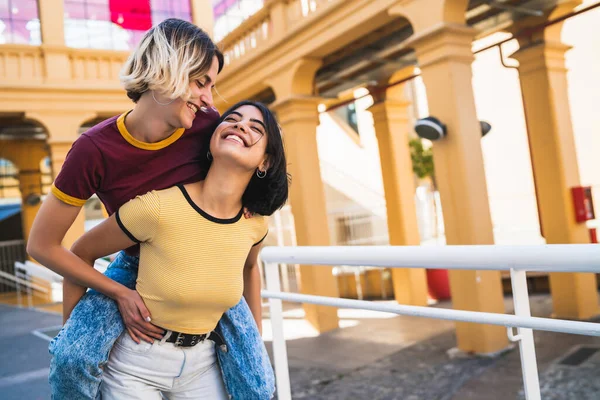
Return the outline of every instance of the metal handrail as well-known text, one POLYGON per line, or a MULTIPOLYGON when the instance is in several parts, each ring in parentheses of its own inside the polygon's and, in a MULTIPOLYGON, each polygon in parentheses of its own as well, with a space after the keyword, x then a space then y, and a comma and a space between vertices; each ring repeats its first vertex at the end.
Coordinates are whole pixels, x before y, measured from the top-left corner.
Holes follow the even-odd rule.
POLYGON ((600 336, 600 324, 585 322, 531 317, 526 277, 526 271, 563 272, 600 272, 600 245, 575 245, 503 246, 484 245, 478 246, 444 246, 440 247, 398 246, 294 247, 266 247, 261 252, 261 259, 265 262, 267 289, 262 291, 262 298, 269 298, 273 343, 273 351, 279 400, 291 400, 291 393, 286 345, 283 330, 282 300, 321 305, 388 312, 397 314, 475 323, 502 325, 507 327, 507 336, 511 341, 519 343, 526 400, 540 400, 541 396, 532 329, 596 336, 600 336), (422 307, 393 304, 378 304, 365 301, 288 293, 281 293, 278 263, 289 263, 315 265, 375 266, 379 267, 469 270, 497 270, 510 271, 515 315, 422 307), (517 327, 517 334, 512 330, 517 327))

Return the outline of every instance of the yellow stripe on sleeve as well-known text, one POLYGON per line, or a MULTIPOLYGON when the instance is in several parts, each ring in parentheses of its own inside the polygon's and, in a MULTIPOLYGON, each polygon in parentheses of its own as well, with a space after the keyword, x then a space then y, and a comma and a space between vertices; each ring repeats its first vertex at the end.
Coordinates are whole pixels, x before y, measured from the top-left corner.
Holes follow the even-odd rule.
POLYGON ((83 199, 79 199, 77 198, 64 193, 53 184, 52 185, 51 190, 52 194, 56 197, 61 201, 69 205, 80 207, 84 206, 87 200, 83 199))

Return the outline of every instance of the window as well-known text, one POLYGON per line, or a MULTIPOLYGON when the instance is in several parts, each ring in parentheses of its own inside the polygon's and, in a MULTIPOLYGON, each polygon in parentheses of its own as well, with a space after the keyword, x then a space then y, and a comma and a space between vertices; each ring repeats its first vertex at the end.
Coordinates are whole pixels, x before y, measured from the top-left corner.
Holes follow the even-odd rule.
MULTIPOLYGON (((19 186, 18 170, 14 164, 8 160, 0 158, 0 199, 20 199, 21 197, 19 186)), ((0 201, 0 204, 4 202, 0 201)))
POLYGON ((229 33, 239 26, 243 21, 254 14, 263 7, 264 0, 213 0, 214 24, 214 38, 217 42, 224 38, 229 33))
POLYGON ((190 0, 69 0, 64 0, 65 8, 65 41, 68 47, 119 50, 130 50, 137 44, 149 27, 155 25, 168 18, 176 18, 191 21, 191 11, 190 0))
POLYGON ((335 109, 334 112, 345 122, 358 134, 359 133, 357 113, 356 110, 356 103, 354 102, 345 106, 335 109))
POLYGON ((358 121, 356 109, 356 103, 352 103, 347 106, 347 121, 350 126, 359 134, 358 121))
POLYGON ((40 45, 41 41, 40 25, 38 13, 37 0, 0 0, 0 44, 12 43, 19 44, 40 45))

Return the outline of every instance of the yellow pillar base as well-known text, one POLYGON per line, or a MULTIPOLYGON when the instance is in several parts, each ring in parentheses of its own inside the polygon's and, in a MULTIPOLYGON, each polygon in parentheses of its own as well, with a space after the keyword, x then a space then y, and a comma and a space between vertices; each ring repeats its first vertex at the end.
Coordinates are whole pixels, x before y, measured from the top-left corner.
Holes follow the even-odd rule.
MULTIPOLYGON (((339 297, 337 287, 337 283, 334 278, 332 268, 323 266, 312 266, 302 265, 300 267, 301 293, 332 297, 339 297)), ((308 304, 303 304, 303 307, 307 321, 320 333, 326 332, 335 329, 339 328, 339 321, 337 313, 337 308, 331 307, 308 304)))
MULTIPOLYGON (((505 313, 502 292, 500 271, 450 271, 449 274, 453 308, 460 310, 505 313)), ((470 353, 489 354, 495 353, 506 348, 508 344, 505 327, 489 325, 457 322, 456 326, 457 346, 460 350, 470 353)))
MULTIPOLYGON (((474 102, 471 65, 473 58, 471 47, 475 30, 455 24, 442 25, 424 34, 417 35, 410 44, 415 50, 426 88, 430 114, 447 124, 447 136, 433 145, 436 178, 441 198, 446 234, 446 241, 448 245, 493 244, 493 232, 481 146, 481 133, 474 102)), ((453 309, 505 313, 500 273, 493 271, 449 271, 453 309)), ((507 347, 508 343, 505 327, 467 323, 456 323, 456 330, 459 350, 470 353, 494 353, 507 347)))
POLYGON ((558 318, 575 319, 589 319, 599 314, 597 284, 596 275, 592 273, 552 273, 550 276, 550 288, 552 296, 553 306, 553 316, 558 318))
MULTIPOLYGON (((316 137, 316 130, 318 122, 317 100, 309 98, 293 98, 278 103, 273 106, 281 126, 285 142, 287 161, 292 179, 290 190, 291 207, 295 223, 297 244, 301 246, 327 246, 330 242, 324 192, 320 171, 316 137)), ((338 297, 337 283, 330 267, 300 265, 300 281, 302 293, 333 297, 338 297)), ((337 308, 304 304, 307 319, 318 332, 324 332, 338 328, 337 308)))
POLYGON ((400 304, 420 306, 428 306, 428 290, 426 273, 424 269, 410 268, 402 269, 396 268, 392 270, 392 280, 395 300, 400 304))

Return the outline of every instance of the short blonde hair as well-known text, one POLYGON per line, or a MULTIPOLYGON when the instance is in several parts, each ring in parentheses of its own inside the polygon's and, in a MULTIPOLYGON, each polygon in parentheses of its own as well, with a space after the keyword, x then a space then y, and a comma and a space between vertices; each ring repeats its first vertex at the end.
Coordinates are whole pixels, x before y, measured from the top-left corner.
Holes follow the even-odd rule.
POLYGON ((137 102, 143 93, 149 90, 158 90, 165 93, 172 99, 180 97, 187 99, 189 95, 189 88, 190 82, 201 77, 209 70, 215 56, 218 58, 220 71, 223 65, 223 55, 207 34, 197 26, 183 20, 171 18, 162 22, 148 31, 127 60, 121 72, 120 78, 129 98, 137 102))

